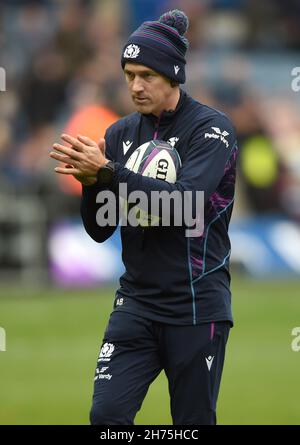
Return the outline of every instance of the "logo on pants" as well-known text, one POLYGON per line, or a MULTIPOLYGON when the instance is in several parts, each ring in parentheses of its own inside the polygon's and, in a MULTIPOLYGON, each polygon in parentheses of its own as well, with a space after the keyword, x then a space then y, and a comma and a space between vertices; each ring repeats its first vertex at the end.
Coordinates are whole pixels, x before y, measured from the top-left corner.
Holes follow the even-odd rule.
POLYGON ((207 366, 209 371, 210 371, 211 367, 213 362, 214 356, 210 356, 204 359, 206 359, 207 366))
POLYGON ((103 379, 110 380, 111 380, 112 376, 111 374, 104 374, 104 373, 109 367, 107 366, 105 367, 101 367, 101 369, 97 368, 96 369, 94 380, 95 381, 103 379))
POLYGON ((97 361, 110 361, 110 357, 111 357, 114 350, 115 350, 115 346, 111 343, 105 343, 102 347, 99 356, 99 360, 97 361))

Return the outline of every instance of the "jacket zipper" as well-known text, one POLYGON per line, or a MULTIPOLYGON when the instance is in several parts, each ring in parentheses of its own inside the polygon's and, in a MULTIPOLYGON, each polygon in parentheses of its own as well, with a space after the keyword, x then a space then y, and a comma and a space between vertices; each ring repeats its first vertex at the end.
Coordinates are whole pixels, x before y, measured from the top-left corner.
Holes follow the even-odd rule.
POLYGON ((156 140, 158 136, 158 131, 161 118, 161 117, 163 113, 161 113, 157 119, 156 123, 155 124, 153 139, 156 140))

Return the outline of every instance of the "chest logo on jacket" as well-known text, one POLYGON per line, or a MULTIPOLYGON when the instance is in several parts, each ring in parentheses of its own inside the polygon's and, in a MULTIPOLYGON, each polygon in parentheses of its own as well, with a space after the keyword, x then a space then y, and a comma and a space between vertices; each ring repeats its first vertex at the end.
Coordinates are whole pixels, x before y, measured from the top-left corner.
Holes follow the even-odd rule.
POLYGON ((225 145, 227 149, 229 146, 229 142, 224 138, 230 134, 226 131, 227 130, 222 131, 217 127, 211 127, 212 129, 215 133, 205 133, 205 136, 203 137, 207 138, 220 139, 225 145))
POLYGON ((129 150, 133 143, 132 141, 127 140, 125 143, 123 140, 123 152, 125 156, 128 150, 129 150))
POLYGON ((174 148, 176 143, 180 140, 179 139, 178 137, 171 137, 167 142, 174 148))

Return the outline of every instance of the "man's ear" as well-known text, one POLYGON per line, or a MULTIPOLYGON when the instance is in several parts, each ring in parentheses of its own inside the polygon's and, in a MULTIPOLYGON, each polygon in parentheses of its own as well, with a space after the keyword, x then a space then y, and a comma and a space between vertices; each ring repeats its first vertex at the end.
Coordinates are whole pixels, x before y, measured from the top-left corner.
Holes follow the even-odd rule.
POLYGON ((179 87, 179 83, 173 80, 170 80, 170 84, 172 88, 179 87))

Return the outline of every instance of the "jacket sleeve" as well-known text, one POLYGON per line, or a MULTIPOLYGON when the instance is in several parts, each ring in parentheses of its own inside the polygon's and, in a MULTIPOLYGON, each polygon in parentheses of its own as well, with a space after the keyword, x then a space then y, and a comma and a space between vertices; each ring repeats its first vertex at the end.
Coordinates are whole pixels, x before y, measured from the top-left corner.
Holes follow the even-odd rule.
MULTIPOLYGON (((81 213, 82 220, 86 231, 94 241, 101 243, 108 239, 114 232, 118 224, 119 212, 118 197, 114 189, 114 184, 109 187, 97 183, 91 186, 82 186, 81 213), (101 203, 97 203, 97 194, 104 191, 109 191, 113 193, 115 197, 115 201, 116 205, 114 205, 114 201, 110 202, 108 200, 109 210, 115 217, 109 224, 102 226, 97 223, 97 214, 105 204, 107 210, 107 201, 101 203)), ((106 133, 105 137, 106 143, 106 157, 110 160, 114 161, 114 156, 112 148, 109 141, 109 138, 106 133)))
MULTIPOLYGON (((181 167, 178 173, 176 182, 173 184, 161 180, 143 176, 132 172, 119 164, 116 164, 116 172, 114 181, 116 186, 121 183, 127 183, 127 195, 134 191, 140 190, 146 193, 149 203, 151 198, 151 192, 156 191, 160 192, 165 191, 169 192, 178 191, 182 193, 188 191, 192 192, 190 205, 192 209, 193 215, 196 215, 196 191, 204 191, 204 203, 213 194, 224 175, 226 165, 236 144, 235 132, 231 123, 225 115, 219 115, 214 118, 209 120, 207 124, 195 130, 186 151, 186 154, 181 167)), ((170 222, 174 215, 174 209, 171 208, 170 222)))

